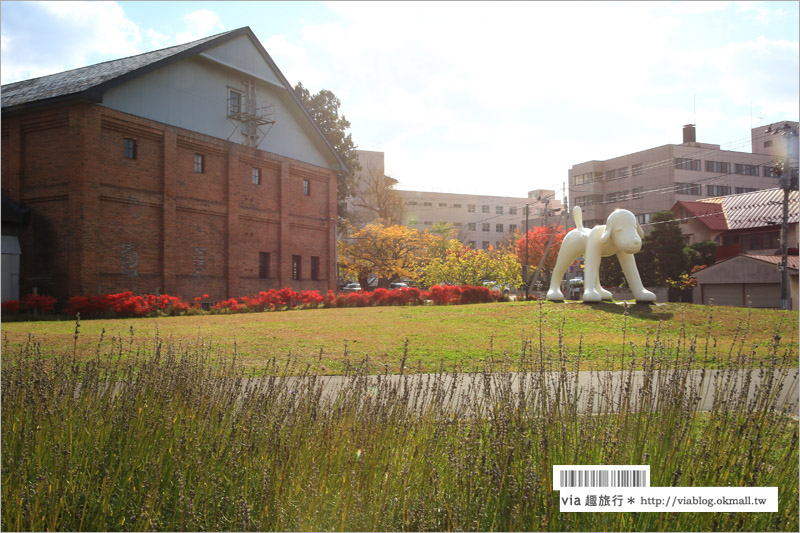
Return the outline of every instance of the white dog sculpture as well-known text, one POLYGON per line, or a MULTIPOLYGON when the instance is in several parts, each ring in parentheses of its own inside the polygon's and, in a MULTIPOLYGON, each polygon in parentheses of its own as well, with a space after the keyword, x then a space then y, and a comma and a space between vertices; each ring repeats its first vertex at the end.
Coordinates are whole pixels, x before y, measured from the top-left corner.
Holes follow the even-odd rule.
POLYGON ((564 297, 559 286, 562 278, 567 269, 580 255, 584 256, 585 268, 583 302, 598 302, 604 299, 612 299, 612 294, 601 287, 599 279, 600 258, 615 254, 636 300, 643 302, 652 302, 656 300, 655 294, 645 289, 641 281, 633 255, 641 249, 644 232, 634 216, 630 211, 619 209, 610 214, 605 225, 600 225, 590 229, 582 227, 582 210, 576 206, 572 211, 576 227, 567 234, 563 241, 552 276, 546 300, 562 301, 564 297))

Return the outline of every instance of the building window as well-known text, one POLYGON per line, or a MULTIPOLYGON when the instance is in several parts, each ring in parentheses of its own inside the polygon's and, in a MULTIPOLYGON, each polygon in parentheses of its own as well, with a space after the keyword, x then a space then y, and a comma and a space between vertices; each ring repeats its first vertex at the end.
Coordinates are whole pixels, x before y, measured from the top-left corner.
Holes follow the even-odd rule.
POLYGON ((707 196, 726 196, 731 194, 731 189, 729 186, 719 185, 707 185, 707 196))
POLYGON ((709 161, 705 161, 705 168, 707 172, 724 173, 730 173, 730 162, 709 161))
POLYGON ((482 213, 486 214, 490 213, 490 209, 488 205, 482 205, 482 213))
POLYGON ((320 280, 319 273, 319 269, 320 261, 318 256, 311 256, 311 280, 320 280))
POLYGON ((260 185, 261 183, 261 169, 259 168, 254 168, 256 167, 252 168, 252 183, 256 185, 260 185))
POLYGON ((475 249, 476 247, 476 241, 468 241, 468 246, 471 248, 475 249))
POLYGON ((228 93, 228 116, 233 116, 237 115, 241 113, 242 107, 242 98, 243 96, 241 92, 229 88, 228 93))
POLYGON ((765 166, 761 168, 763 168, 763 176, 765 177, 778 178, 779 176, 776 171, 775 167, 771 167, 765 166))
POLYGON ((468 204, 467 208, 469 213, 475 213, 476 211, 476 205, 474 204, 468 204))
POLYGON ((632 189, 632 199, 641 199, 643 196, 643 188, 641 187, 637 187, 632 189))
POLYGON ((701 187, 699 184, 689 183, 675 182, 675 194, 697 195, 701 195, 701 187))
POLYGON ((745 193, 754 192, 758 190, 759 189, 754 188, 744 187, 735 187, 735 194, 741 194, 745 193))
POLYGON ((416 201, 406 201, 406 205, 413 206, 414 206, 418 205, 416 201))
POLYGON ((129 138, 124 138, 124 157, 130 159, 136 159, 136 153, 137 143, 135 139, 129 138))
POLYGON ((308 196, 310 195, 310 181, 307 179, 303 179, 303 195, 308 196))
POLYGON ((771 147, 773 143, 772 139, 767 141, 764 141, 764 145, 763 143, 764 148, 771 147))
POLYGON ((439 208, 446 207, 447 207, 447 203, 443 202, 439 202, 438 205, 439 208))
POLYGON ((490 230, 490 223, 483 223, 482 226, 482 231, 485 232, 489 232, 490 230))
POLYGON ((517 230, 517 225, 515 224, 509 224, 509 232, 512 233, 516 232, 517 230))
POLYGON ((424 201, 423 206, 427 207, 431 207, 432 206, 432 202, 425 202, 424 201))
POLYGON ((605 203, 612 203, 624 201, 628 199, 629 191, 625 190, 626 191, 618 191, 607 194, 605 198, 605 203))
POLYGON ((603 178, 603 172, 588 172, 580 175, 572 176, 570 179, 572 185, 580 185, 597 181, 601 181, 603 178))
POLYGON ((428 226, 432 226, 432 221, 424 221, 424 225, 428 226))
POLYGON ((471 231, 476 231, 476 223, 468 223, 468 230, 471 231))
POLYGON ((502 224, 496 224, 496 232, 501 233, 504 231, 503 228, 504 225, 502 224))
POLYGON ((292 280, 301 280, 301 255, 292 255, 292 280))
POLYGON ((636 216, 637 221, 642 225, 650 223, 651 219, 651 213, 647 213, 645 214, 641 214, 636 216))
POLYGON ((700 160, 685 158, 675 158, 675 168, 685 170, 700 171, 700 160))
POLYGON ((496 214, 501 215, 502 215, 504 211, 503 206, 496 206, 496 214))
MULTIPOLYGON (((583 196, 575 198, 575 205, 583 207, 602 203, 603 201, 603 195, 597 194, 595 195, 591 195, 583 196)), ((585 223, 583 227, 587 227, 585 223)))
POLYGON ((204 171, 204 155, 200 154, 194 154, 194 171, 197 173, 203 173, 204 171))
POLYGON ((462 223, 460 222, 454 222, 453 225, 454 227, 458 228, 462 226, 462 223))
POLYGON ((463 205, 459 203, 455 203, 451 206, 454 208, 461 208, 462 206, 463 205))
POLYGON ((269 273, 270 253, 266 252, 259 252, 259 279, 269 279, 269 273))
POLYGON ((640 163, 632 165, 631 169, 632 173, 633 176, 637 176, 643 174, 643 163, 640 163))
POLYGON ((758 169, 758 165, 739 164, 735 164, 735 173, 740 175, 757 176, 759 175, 758 169))
POLYGON ((625 178, 628 177, 628 167, 624 167, 605 172, 605 179, 608 181, 625 178))
POLYGON ((489 241, 482 241, 482 247, 484 250, 488 250, 490 248, 491 244, 491 242, 489 241))

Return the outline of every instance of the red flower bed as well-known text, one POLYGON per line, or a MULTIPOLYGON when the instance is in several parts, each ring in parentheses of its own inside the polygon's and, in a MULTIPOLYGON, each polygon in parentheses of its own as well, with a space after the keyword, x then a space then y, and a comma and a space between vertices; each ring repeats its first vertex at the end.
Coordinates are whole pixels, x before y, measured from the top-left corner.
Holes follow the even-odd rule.
MULTIPOLYGON (((337 307, 357 307, 403 305, 420 305, 429 299, 438 305, 447 305, 494 302, 502 298, 501 294, 484 287, 460 286, 434 286, 428 291, 421 291, 416 288, 406 288, 391 290, 379 288, 372 292, 366 291, 338 294, 330 290, 323 296, 319 291, 295 291, 290 288, 264 290, 251 297, 247 296, 222 300, 211 305, 211 312, 233 313, 284 310, 298 308, 337 307)), ((210 299, 208 295, 194 298, 194 304, 190 304, 179 297, 167 295, 134 295, 131 290, 116 294, 84 295, 72 296, 66 301, 62 311, 66 314, 73 316, 79 313, 82 318, 102 317, 139 317, 183 314, 190 310, 201 312, 201 301, 210 299)), ((2 303, 2 311, 4 315, 26 310, 37 310, 43 313, 52 312, 58 300, 50 296, 29 294, 20 302, 15 300, 2 303)))

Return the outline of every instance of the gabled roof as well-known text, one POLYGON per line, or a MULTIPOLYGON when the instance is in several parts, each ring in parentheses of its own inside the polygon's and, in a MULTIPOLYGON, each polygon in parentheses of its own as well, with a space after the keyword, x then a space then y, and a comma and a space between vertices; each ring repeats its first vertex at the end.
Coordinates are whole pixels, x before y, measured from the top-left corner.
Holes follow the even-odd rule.
POLYGON ((2 86, 1 97, 3 114, 26 110, 56 104, 61 104, 78 101, 102 102, 104 93, 112 88, 153 71, 181 60, 198 54, 243 35, 247 35, 265 61, 272 69, 304 117, 334 156, 341 169, 347 171, 347 166, 295 94, 291 86, 249 27, 244 27, 179 45, 134 56, 110 61, 55 74, 8 84, 2 86))
POLYGON ((8 84, 2 86, 2 111, 13 111, 20 107, 28 108, 64 100, 83 99, 100 102, 104 93, 109 89, 131 79, 189 56, 194 55, 228 40, 243 33, 244 28, 204 38, 196 41, 133 56, 101 63, 41 77, 8 84))
MULTIPOLYGON (((742 254, 740 255, 750 259, 757 260, 766 263, 778 266, 782 263, 782 255, 770 255, 748 254, 742 254)), ((796 255, 789 255, 787 258, 787 265, 789 269, 797 270, 800 269, 800 258, 796 255)))
MULTIPOLYGON (((784 193, 782 189, 775 188, 721 197, 702 199, 698 203, 713 203, 722 205, 727 225, 729 230, 748 229, 771 226, 781 223, 783 215, 783 207, 784 193)), ((792 190, 789 194, 789 223, 798 223, 798 191, 792 190)))
MULTIPOLYGON (((712 230, 718 231, 748 229, 773 226, 781 224, 783 213, 783 203, 784 195, 783 190, 775 188, 734 195, 702 199, 695 202, 678 201, 673 207, 673 211, 679 207, 683 207, 692 216, 712 230)), ((792 190, 789 194, 789 224, 798 223, 798 191, 792 190)))
POLYGON ((695 217, 702 223, 712 230, 721 231, 728 229, 727 223, 723 212, 723 208, 721 204, 683 201, 678 201, 675 207, 682 207, 687 211, 690 216, 695 217))

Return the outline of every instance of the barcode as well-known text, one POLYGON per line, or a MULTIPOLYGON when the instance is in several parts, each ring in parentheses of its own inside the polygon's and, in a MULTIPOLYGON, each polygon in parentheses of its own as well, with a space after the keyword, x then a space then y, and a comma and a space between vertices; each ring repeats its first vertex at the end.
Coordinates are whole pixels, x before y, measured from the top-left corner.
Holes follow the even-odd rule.
POLYGON ((648 487, 647 470, 561 470, 559 473, 559 479, 560 487, 648 487))

